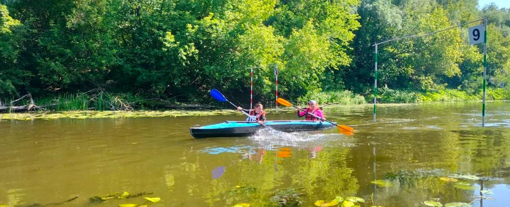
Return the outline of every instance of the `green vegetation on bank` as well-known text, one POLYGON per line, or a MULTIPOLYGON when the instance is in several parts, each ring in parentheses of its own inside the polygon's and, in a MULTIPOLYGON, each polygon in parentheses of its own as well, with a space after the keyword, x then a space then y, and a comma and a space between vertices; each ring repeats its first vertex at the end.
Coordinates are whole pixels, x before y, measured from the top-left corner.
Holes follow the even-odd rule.
MULTIPOLYGON (((369 102, 373 93, 374 61, 374 43, 402 36, 428 33, 483 18, 488 18, 488 99, 510 99, 510 10, 492 5, 478 9, 476 0, 420 0, 398 1, 383 0, 295 1, 271 0, 221 1, 153 0, 128 1, 124 0, 72 1, 0 0, 0 100, 4 104, 30 92, 38 105, 56 104, 54 110, 79 110, 158 109, 170 103, 216 104, 208 95, 209 89, 218 88, 236 103, 242 105, 249 103, 250 83, 250 68, 254 68, 254 100, 274 104, 275 81, 274 68, 279 70, 279 95, 302 103, 312 98, 324 103, 359 104, 369 102)), ((482 78, 482 45, 470 46, 467 39, 467 28, 480 23, 475 23, 425 37, 392 42, 379 46, 379 103, 410 103, 436 101, 480 100, 482 78)))
MULTIPOLYGON (((140 96, 134 96, 130 94, 112 94, 102 91, 96 94, 92 93, 68 94, 60 95, 54 98, 34 99, 37 107, 31 110, 39 111, 39 114, 47 114, 48 112, 69 111, 81 111, 85 114, 57 116, 60 118, 74 118, 78 117, 99 118, 105 118, 101 112, 97 117, 95 112, 91 114, 94 111, 118 111, 117 115, 110 117, 106 116, 106 118, 130 117, 144 117, 161 116, 152 114, 154 113, 158 114, 162 113, 166 116, 200 116, 204 115, 229 114, 235 113, 235 111, 226 110, 220 113, 217 113, 219 109, 231 106, 217 102, 213 102, 209 105, 203 104, 189 104, 172 101, 156 99, 145 99, 140 96), (139 111, 139 113, 128 114, 133 111, 139 111), (121 111, 129 113, 122 115, 121 111), (147 114, 147 110, 152 112, 147 114), (183 113, 187 110, 189 113, 183 113), (171 113, 167 112, 171 109, 171 113)), ((394 90, 387 88, 380 88, 377 100, 379 104, 392 103, 416 103, 439 102, 455 102, 480 101, 482 96, 481 92, 477 94, 471 95, 464 91, 449 89, 425 92, 404 91, 394 90)), ((305 106, 309 100, 317 100, 322 106, 333 105, 352 105, 369 104, 373 103, 373 96, 363 96, 347 91, 341 92, 322 92, 310 93, 295 101, 299 105, 305 106)), ((487 89, 487 100, 510 100, 510 91, 503 88, 491 89, 487 89)), ((13 112, 16 110, 7 106, 12 105, 30 105, 31 100, 23 99, 15 103, 7 104, 10 100, 4 103, 4 112, 13 112)), ((17 116, 21 120, 34 118, 44 118, 47 116, 39 115, 29 115, 23 116, 5 115, 3 118, 9 119, 17 116)), ((266 104, 266 110, 274 109, 271 104, 266 104)), ((248 105, 240 103, 241 106, 248 105)))
POLYGON ((68 119, 98 119, 109 118, 111 119, 126 118, 159 117, 172 117, 195 116, 203 116, 226 115, 230 115, 239 114, 239 112, 235 110, 213 110, 203 111, 175 110, 171 110, 167 111, 66 111, 59 113, 49 113, 45 112, 29 113, 0 113, 0 120, 17 120, 21 121, 40 120, 51 120, 67 118, 68 119))

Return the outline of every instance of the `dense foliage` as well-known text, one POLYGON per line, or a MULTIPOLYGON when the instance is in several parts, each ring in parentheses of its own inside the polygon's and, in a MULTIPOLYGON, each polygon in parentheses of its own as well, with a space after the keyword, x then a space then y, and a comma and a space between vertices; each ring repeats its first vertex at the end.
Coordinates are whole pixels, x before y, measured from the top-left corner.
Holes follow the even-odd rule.
MULTIPOLYGON (((64 94, 77 94, 93 90, 184 102, 210 102, 207 92, 212 88, 217 88, 238 103, 247 103, 249 96, 250 67, 255 69, 254 90, 255 99, 268 102, 274 98, 275 85, 274 68, 279 69, 279 94, 293 100, 304 100, 315 96, 329 102, 349 100, 364 102, 354 93, 370 98, 373 89, 374 43, 402 36, 428 33, 482 18, 487 16, 489 23, 489 59, 488 82, 490 87, 510 87, 510 10, 493 5, 477 10, 477 0, 297 0, 216 0, 138 0, 0 0, 0 98, 11 99, 29 92, 40 97, 58 97, 64 94)), ((418 100, 412 94, 440 93, 454 88, 470 96, 480 94, 482 79, 482 47, 468 45, 466 28, 479 23, 474 23, 421 38, 412 38, 379 45, 379 85, 389 95, 391 90, 411 95, 406 100, 418 100)), ((386 100, 397 101, 402 98, 394 97, 386 100)))

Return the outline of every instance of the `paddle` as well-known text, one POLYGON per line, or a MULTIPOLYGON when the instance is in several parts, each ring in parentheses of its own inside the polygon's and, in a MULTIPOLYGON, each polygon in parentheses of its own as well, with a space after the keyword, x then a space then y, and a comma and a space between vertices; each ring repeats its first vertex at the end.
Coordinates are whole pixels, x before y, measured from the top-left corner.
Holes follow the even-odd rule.
MULTIPOLYGON (((225 96, 222 93, 215 89, 212 89, 210 93, 211 96, 215 99, 221 102, 227 102, 229 103, 236 108, 237 108, 237 106, 231 102, 227 100, 225 96)), ((245 112, 246 111, 241 110, 242 113, 251 118, 256 119, 256 117, 252 116, 245 112)))
MULTIPOLYGON (((337 126, 338 129, 344 132, 346 132, 346 134, 352 134, 354 131, 355 130, 351 127, 343 125, 339 125, 327 120, 322 120, 337 126)), ((280 104, 287 107, 291 107, 298 108, 294 106, 293 105, 293 104, 286 100, 282 98, 278 98, 277 101, 280 104)), ((311 115, 319 119, 319 120, 322 119, 322 118, 314 114, 309 114, 311 115)))

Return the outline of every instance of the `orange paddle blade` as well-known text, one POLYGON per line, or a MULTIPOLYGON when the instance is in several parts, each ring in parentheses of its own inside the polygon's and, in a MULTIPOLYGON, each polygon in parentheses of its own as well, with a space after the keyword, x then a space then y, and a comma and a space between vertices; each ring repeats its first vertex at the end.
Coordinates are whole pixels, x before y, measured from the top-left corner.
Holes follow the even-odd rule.
POLYGON ((337 128, 344 131, 354 132, 354 129, 351 127, 343 125, 337 125, 337 128))
POLYGON ((292 103, 291 103, 288 101, 282 98, 278 98, 277 101, 278 103, 282 105, 287 107, 291 107, 293 106, 292 103))
POLYGON ((355 134, 351 131, 345 131, 347 130, 340 129, 339 132, 340 133, 347 135, 353 135, 355 134))

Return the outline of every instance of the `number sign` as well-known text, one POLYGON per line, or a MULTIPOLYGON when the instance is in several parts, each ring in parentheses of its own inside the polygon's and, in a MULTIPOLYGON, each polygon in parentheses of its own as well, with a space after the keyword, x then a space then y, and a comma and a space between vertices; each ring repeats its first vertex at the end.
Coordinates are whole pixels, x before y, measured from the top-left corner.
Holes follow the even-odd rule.
POLYGON ((470 44, 479 44, 484 42, 484 25, 482 24, 483 25, 479 25, 471 27, 468 29, 469 33, 469 40, 470 44))

